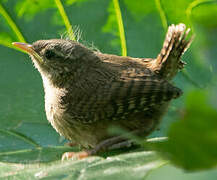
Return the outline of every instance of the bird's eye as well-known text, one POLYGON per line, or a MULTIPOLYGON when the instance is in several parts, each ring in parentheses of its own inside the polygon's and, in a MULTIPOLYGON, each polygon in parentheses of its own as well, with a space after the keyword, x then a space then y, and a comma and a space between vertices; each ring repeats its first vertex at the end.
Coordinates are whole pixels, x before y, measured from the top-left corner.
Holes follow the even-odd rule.
POLYGON ((46 50, 45 52, 45 56, 47 59, 51 59, 56 56, 55 52, 52 50, 46 50))

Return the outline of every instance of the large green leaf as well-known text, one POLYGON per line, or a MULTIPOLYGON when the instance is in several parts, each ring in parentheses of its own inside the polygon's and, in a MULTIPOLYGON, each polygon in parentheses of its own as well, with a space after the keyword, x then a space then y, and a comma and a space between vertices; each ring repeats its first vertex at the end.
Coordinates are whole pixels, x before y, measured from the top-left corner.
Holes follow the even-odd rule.
POLYGON ((168 157, 171 161, 180 166, 188 170, 209 169, 217 166, 217 109, 213 108, 210 104, 206 102, 206 97, 204 93, 196 91, 189 95, 187 102, 186 107, 183 111, 183 117, 177 122, 172 125, 168 135, 168 141, 164 142, 158 147, 160 151, 164 152, 163 154, 168 157))
MULTIPOLYGON (((130 179, 141 179, 146 176, 149 171, 165 163, 153 152, 136 152, 134 153, 120 155, 113 157, 109 157, 105 159, 98 157, 91 157, 84 160, 76 161, 68 161, 62 162, 58 161, 50 163, 38 165, 33 164, 29 166, 25 166, 16 164, 0 164, 0 177, 4 178, 25 179, 35 179, 39 178, 50 179, 67 179, 65 178, 74 179, 78 179, 82 180, 87 179, 130 179)), ((51 149, 47 151, 48 156, 51 152, 51 149)), ((17 157, 21 154, 17 153, 17 157)))

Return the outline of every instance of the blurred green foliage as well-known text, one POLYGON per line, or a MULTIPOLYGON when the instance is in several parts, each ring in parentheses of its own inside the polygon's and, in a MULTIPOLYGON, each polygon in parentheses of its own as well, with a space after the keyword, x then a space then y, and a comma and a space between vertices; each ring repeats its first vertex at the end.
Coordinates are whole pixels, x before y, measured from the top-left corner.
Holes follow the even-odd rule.
MULTIPOLYGON (((66 141, 60 137, 47 122, 44 111, 43 89, 40 76, 32 66, 31 62, 27 56, 13 49, 10 42, 17 41, 26 41, 30 43, 40 39, 58 38, 67 36, 64 20, 54 0, 19 0, 0 0, 0 46, 0 104, 0 162, 0 177, 4 178, 31 179, 41 177, 46 177, 54 179, 75 178, 83 177, 87 179, 104 179, 125 177, 125 179, 140 179, 146 176, 149 171, 165 163, 156 153, 143 149, 135 150, 140 152, 129 152, 123 155, 113 154, 112 160, 95 157, 86 160, 60 163, 61 153, 70 149, 61 145, 66 141), (44 163, 41 168, 37 170, 38 163, 44 163)), ((184 91, 184 95, 172 103, 167 114, 164 118, 159 131, 153 133, 151 137, 158 137, 168 135, 168 141, 158 143, 158 150, 168 161, 188 170, 198 170, 216 167, 217 137, 216 133, 217 113, 217 57, 216 53, 217 45, 217 2, 213 0, 152 0, 148 1, 142 0, 119 0, 125 34, 128 55, 135 57, 156 57, 160 50, 168 25, 182 22, 191 28, 196 37, 190 49, 184 54, 183 59, 187 64, 185 70, 179 73, 173 82, 184 91)), ((67 17, 73 28, 78 26, 82 33, 81 42, 89 46, 94 46, 103 52, 121 55, 122 47, 117 15, 112 0, 62 0, 67 17)), ((204 177, 217 178, 217 173, 209 171, 204 177)), ((163 171, 157 177, 162 179, 163 171)), ((177 176, 181 177, 180 170, 177 176)), ((156 174, 153 170, 151 174, 156 174)))
POLYGON ((168 157, 173 162, 187 170, 208 169, 217 166, 217 121, 217 112, 215 108, 210 105, 207 101, 207 94, 203 91, 196 91, 189 93, 186 102, 186 107, 182 114, 177 122, 173 123, 169 131, 168 137, 168 141, 158 144, 158 150, 162 152, 162 154, 168 157))

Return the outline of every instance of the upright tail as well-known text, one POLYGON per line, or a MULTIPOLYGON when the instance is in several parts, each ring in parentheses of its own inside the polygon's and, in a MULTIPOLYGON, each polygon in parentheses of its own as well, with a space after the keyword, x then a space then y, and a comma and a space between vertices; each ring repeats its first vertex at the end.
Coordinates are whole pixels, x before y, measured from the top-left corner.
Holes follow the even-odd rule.
POLYGON ((158 74, 164 78, 169 80, 173 78, 176 74, 178 70, 183 68, 185 63, 181 61, 181 57, 183 53, 187 50, 191 43, 193 39, 193 37, 189 38, 186 38, 190 31, 189 27, 186 31, 186 26, 183 24, 179 24, 175 26, 174 24, 170 26, 169 25, 168 31, 165 38, 162 50, 161 51, 155 60, 152 65, 153 70, 158 73, 158 74))

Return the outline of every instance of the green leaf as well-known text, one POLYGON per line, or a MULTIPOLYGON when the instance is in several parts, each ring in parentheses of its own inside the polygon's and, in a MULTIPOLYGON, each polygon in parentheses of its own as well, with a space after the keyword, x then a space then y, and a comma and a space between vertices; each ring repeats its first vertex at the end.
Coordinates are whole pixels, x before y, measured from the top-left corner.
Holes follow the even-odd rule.
POLYGON ((213 0, 214 1, 210 1, 204 4, 199 5, 192 10, 191 17, 195 23, 196 23, 200 24, 209 28, 215 27, 217 26, 217 22, 215 21, 210 21, 211 18, 216 19, 217 17, 217 2, 213 0))
POLYGON ((11 34, 10 34, 6 32, 0 32, 0 44, 5 45, 7 48, 7 46, 11 46, 11 43, 9 42, 13 42, 13 40, 11 34))
POLYGON ((147 14, 152 13, 156 10, 155 1, 151 0, 152 1, 146 1, 140 0, 134 1, 128 0, 124 0, 124 2, 126 5, 128 9, 132 14, 138 21, 142 20, 142 18, 144 18, 147 14))
POLYGON ((56 7, 53 0, 45 0, 41 1, 37 0, 33 1, 29 0, 19 0, 21 1, 17 1, 16 8, 15 8, 17 16, 20 18, 23 17, 27 19, 27 20, 31 20, 36 14, 42 11, 44 11, 48 9, 56 7), (30 7, 32 8, 29 8, 30 7))
POLYGON ((162 7, 165 12, 167 18, 169 23, 180 23, 180 22, 184 23, 189 26, 192 23, 190 23, 188 18, 186 14, 186 11, 189 6, 194 0, 176 0, 175 2, 172 0, 161 0, 162 7))
MULTIPOLYGON (((92 157, 82 160, 70 160, 62 162, 58 161, 46 164, 41 164, 40 166, 32 164, 33 165, 11 164, 0 164, 0 177, 4 178, 27 179, 44 178, 53 180, 58 178, 58 180, 67 178, 74 179, 81 179, 79 180, 88 179, 112 179, 110 178, 119 179, 123 179, 136 180, 142 179, 152 170, 164 164, 165 162, 159 159, 155 152, 136 152, 134 153, 126 154, 109 157, 105 159, 98 157, 92 157)), ((56 158, 57 152, 60 153, 61 149, 53 148, 48 148, 43 151, 37 152, 37 150, 28 152, 15 152, 11 157, 16 157, 21 159, 21 157, 34 159, 35 163, 39 162, 41 159, 41 157, 45 157, 45 161, 51 157, 54 161, 56 158)), ((2 159, 0 154, 1 161, 2 159)))
POLYGON ((216 167, 217 163, 217 110, 210 105, 207 101, 207 97, 205 93, 201 91, 196 91, 189 94, 186 104, 186 107, 180 120, 172 125, 169 131, 168 137, 168 141, 164 142, 158 147, 161 152, 175 164, 182 167, 187 170, 195 170, 206 169, 216 167))
POLYGON ((205 171, 191 172, 187 172, 182 169, 172 166, 168 164, 168 165, 163 166, 157 169, 148 175, 146 179, 145 180, 182 180, 212 180, 216 179, 217 175, 217 173, 216 169, 213 169, 205 171))
POLYGON ((88 1, 92 1, 90 0, 65 0, 66 5, 71 5, 75 3, 81 4, 82 3, 88 1))

